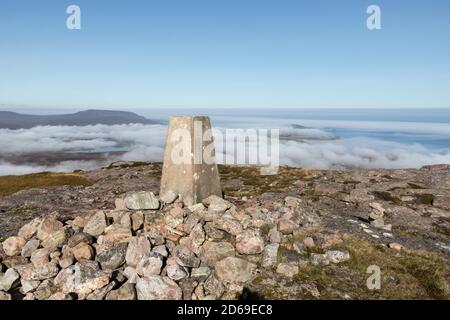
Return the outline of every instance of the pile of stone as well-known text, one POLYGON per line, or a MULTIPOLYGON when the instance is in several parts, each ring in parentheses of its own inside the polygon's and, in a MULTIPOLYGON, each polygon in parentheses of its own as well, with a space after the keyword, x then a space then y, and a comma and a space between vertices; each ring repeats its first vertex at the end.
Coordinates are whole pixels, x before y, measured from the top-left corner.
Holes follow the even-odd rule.
MULTIPOLYGON (((84 299, 90 300, 213 299, 234 299, 239 297, 245 285, 265 270, 275 270, 280 275, 291 277, 298 273, 298 263, 278 263, 278 246, 302 227, 307 228, 317 226, 320 222, 320 217, 306 206, 300 198, 286 197, 285 203, 270 211, 260 207, 239 208, 218 196, 210 196, 201 203, 186 208, 180 196, 172 192, 168 192, 159 198, 150 192, 134 192, 116 200, 116 210, 91 212, 78 216, 73 220, 59 221, 57 213, 34 219, 19 230, 18 235, 5 239, 0 250, 0 300, 16 299, 35 300, 61 300, 84 299)), ((312 262, 317 264, 338 263, 349 259, 348 252, 325 252, 323 257, 311 256, 312 262)))

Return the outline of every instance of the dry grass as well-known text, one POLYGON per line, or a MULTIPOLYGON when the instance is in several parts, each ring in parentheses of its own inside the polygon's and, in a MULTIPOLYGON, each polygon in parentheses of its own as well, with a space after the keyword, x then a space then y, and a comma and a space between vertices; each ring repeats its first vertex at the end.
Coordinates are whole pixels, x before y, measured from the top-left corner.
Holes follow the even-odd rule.
POLYGON ((0 196, 10 195, 22 190, 42 187, 61 186, 69 185, 70 186, 90 186, 94 184, 94 182, 77 174, 51 173, 38 173, 36 174, 32 174, 20 176, 4 176, 0 177, 0 196))
POLYGON ((323 286, 335 288, 348 293, 354 298, 361 299, 450 299, 450 264, 433 253, 414 250, 404 250, 400 252, 380 246, 375 246, 365 240, 345 235, 343 243, 337 246, 349 251, 351 259, 338 267, 320 268, 309 265, 301 270, 299 275, 301 279, 305 278, 316 281, 323 286), (382 285, 380 290, 371 291, 367 289, 365 283, 370 274, 366 273, 367 267, 375 264, 380 267, 382 274, 382 285))

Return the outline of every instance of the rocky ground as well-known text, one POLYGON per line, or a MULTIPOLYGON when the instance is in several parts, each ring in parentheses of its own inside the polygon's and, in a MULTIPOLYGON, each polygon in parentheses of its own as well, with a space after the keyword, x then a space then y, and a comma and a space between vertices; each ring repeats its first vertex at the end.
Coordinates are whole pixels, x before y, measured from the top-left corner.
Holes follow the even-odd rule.
POLYGON ((220 166, 224 199, 212 197, 195 206, 185 207, 182 200, 175 194, 158 195, 161 163, 115 163, 108 167, 88 172, 76 172, 77 180, 82 182, 64 186, 64 176, 51 186, 35 188, 29 185, 21 191, 0 188, 0 279, 0 299, 253 299, 450 299, 450 166, 444 165, 404 170, 311 170, 283 167, 275 176, 261 176, 255 167, 220 166), (380 287, 367 287, 377 267, 380 271, 380 287))

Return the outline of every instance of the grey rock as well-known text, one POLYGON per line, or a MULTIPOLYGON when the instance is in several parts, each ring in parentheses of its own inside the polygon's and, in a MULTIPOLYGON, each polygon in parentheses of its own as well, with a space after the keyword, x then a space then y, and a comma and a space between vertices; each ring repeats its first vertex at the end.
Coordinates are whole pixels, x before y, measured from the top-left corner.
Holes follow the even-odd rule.
POLYGON ((197 267, 199 266, 201 261, 198 257, 196 257, 195 253, 187 247, 185 246, 179 246, 175 248, 174 253, 175 259, 178 264, 182 266, 189 267, 197 267))
POLYGON ((118 268, 125 263, 125 259, 128 245, 127 243, 120 243, 111 247, 107 250, 103 251, 96 256, 96 260, 99 262, 102 269, 105 270, 107 269, 114 270, 118 268))
POLYGON ((262 257, 261 266, 265 268, 272 268, 276 265, 278 257, 278 253, 279 245, 278 243, 274 243, 266 246, 264 249, 262 257))
POLYGON ((103 211, 99 211, 89 219, 89 220, 82 231, 92 236, 97 238, 98 237, 104 232, 107 226, 106 219, 105 215, 103 211))
POLYGON ((32 253, 38 249, 40 245, 40 241, 37 239, 31 239, 26 243, 22 249, 21 253, 22 257, 28 258, 31 257, 32 253))
POLYGON ((167 204, 171 204, 177 200, 178 196, 178 194, 171 190, 169 190, 165 192, 160 198, 161 201, 167 204))
POLYGON ((228 257, 216 263, 215 268, 218 279, 224 282, 237 283, 243 283, 249 281, 253 278, 256 269, 256 265, 245 260, 239 258, 233 257, 228 257))
POLYGON ((149 276, 151 277, 139 278, 136 284, 136 288, 137 296, 138 300, 178 300, 182 299, 182 292, 181 288, 177 284, 177 283, 167 277, 155 276, 149 276))
POLYGON ((211 270, 209 267, 200 267, 198 268, 193 268, 191 271, 191 278, 192 278, 200 282, 205 281, 210 275, 212 271, 211 270))
POLYGON ((277 273, 289 278, 291 278, 298 274, 299 270, 298 264, 294 262, 289 262, 291 263, 280 263, 277 267, 276 271, 277 273))
POLYGON ((140 191, 142 192, 137 192, 131 193, 126 196, 124 200, 126 207, 131 210, 156 210, 160 208, 160 202, 152 192, 140 191))
POLYGON ((105 300, 135 300, 137 296, 135 288, 135 284, 128 282, 124 284, 119 288, 119 289, 111 291, 108 293, 105 300))
POLYGON ((13 288, 19 281, 18 281, 20 277, 19 273, 15 270, 11 268, 6 271, 4 275, 0 276, 0 291, 4 291, 6 292, 13 288))
POLYGON ((138 264, 136 270, 139 275, 145 277, 147 277, 160 274, 163 263, 161 257, 155 254, 151 253, 150 253, 146 255, 145 255, 138 264))
POLYGON ((126 262, 128 266, 136 267, 143 257, 151 251, 151 246, 150 242, 146 236, 140 236, 134 237, 129 242, 126 254, 126 262))
POLYGON ((338 264, 339 263, 347 261, 350 259, 350 255, 348 251, 344 250, 329 250, 325 252, 325 254, 328 260, 332 263, 338 264))

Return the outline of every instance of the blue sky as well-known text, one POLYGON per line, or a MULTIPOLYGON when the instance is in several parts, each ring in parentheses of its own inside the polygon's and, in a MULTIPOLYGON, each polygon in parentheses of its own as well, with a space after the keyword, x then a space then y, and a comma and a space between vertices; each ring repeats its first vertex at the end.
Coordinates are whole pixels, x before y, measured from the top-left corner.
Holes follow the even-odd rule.
POLYGON ((98 108, 203 107, 220 108, 234 107, 369 108, 450 108, 450 0, 410 0, 327 0, 145 0, 139 1, 65 0, 0 0, 0 106, 15 106, 98 108), (382 30, 369 31, 366 27, 366 8, 372 4, 380 5, 382 14, 382 30), (74 3, 81 7, 82 30, 66 29, 66 7, 74 3))

